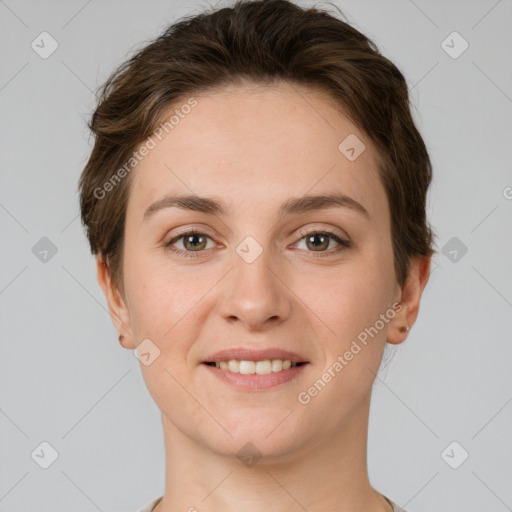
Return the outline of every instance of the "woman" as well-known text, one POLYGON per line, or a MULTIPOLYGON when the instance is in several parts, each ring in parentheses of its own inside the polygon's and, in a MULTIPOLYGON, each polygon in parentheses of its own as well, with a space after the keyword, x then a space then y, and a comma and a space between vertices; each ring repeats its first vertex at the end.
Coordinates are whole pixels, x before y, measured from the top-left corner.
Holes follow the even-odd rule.
POLYGON ((400 508, 372 487, 367 474, 366 449, 371 391, 386 345, 403 343, 418 314, 421 295, 428 279, 433 237, 424 210, 431 177, 431 162, 411 116, 406 83, 401 73, 365 36, 341 20, 317 9, 303 9, 285 0, 239 1, 233 6, 177 22, 118 69, 106 83, 91 123, 96 142, 80 181, 82 219, 97 263, 98 278, 123 347, 136 350, 146 385, 161 412, 166 453, 166 493, 149 503, 143 511, 292 511, 383 512, 400 508))

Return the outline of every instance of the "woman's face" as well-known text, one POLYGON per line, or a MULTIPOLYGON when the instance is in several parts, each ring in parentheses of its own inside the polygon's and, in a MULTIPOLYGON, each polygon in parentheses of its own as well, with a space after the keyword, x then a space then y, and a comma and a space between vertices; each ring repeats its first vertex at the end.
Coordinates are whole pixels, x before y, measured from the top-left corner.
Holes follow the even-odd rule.
MULTIPOLYGON (((401 289, 395 281, 389 211, 385 191, 378 176, 375 150, 369 139, 317 91, 307 88, 282 84, 269 87, 232 88, 206 95, 195 95, 196 106, 182 110, 176 105, 181 114, 173 129, 159 137, 135 169, 127 208, 124 256, 125 297, 120 312, 133 348, 147 338, 142 374, 170 432, 177 429, 200 446, 222 455, 235 454, 249 441, 265 456, 278 460, 309 449, 352 426, 364 423, 373 381, 378 370, 388 331, 398 320, 393 306, 401 299, 401 289), (215 352, 230 349, 264 350, 269 349, 292 351, 306 365, 265 375, 226 374, 231 370, 207 366, 215 352), (177 195, 190 196, 199 207, 204 197, 221 205, 223 210, 198 211, 162 201, 177 195), (308 196, 346 196, 337 203, 305 201, 308 196), (199 234, 183 236, 193 228, 199 234), (278 384, 276 374, 286 377, 278 384)), ((255 359, 281 359, 276 354, 255 359)), ((258 371, 268 371, 268 364, 261 363, 258 371)), ((251 359, 250 355, 233 359, 251 359)))

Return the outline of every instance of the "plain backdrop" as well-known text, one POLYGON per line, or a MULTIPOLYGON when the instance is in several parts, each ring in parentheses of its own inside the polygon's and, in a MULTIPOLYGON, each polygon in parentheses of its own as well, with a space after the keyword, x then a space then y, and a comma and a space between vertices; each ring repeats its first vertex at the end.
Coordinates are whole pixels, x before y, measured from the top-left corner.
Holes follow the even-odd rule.
MULTIPOLYGON (((1 342, 0 373, 0 512, 135 511, 164 492, 164 454, 160 413, 146 389, 134 353, 120 347, 95 272, 95 266, 79 218, 77 182, 93 143, 86 125, 95 106, 95 91, 121 62, 178 18, 198 13, 210 5, 205 1, 50 1, 0 0, 0 225, 1 231, 0 300, 1 342)), ((432 158, 435 173, 427 210, 437 234, 437 252, 416 324, 374 386, 369 435, 369 472, 372 485, 411 512, 499 512, 512 509, 512 357, 511 328, 512 98, 512 1, 340 0, 335 3, 354 26, 373 39, 384 54, 396 63, 410 83, 414 115, 432 158)), ((316 4, 337 13, 328 3, 316 4)))

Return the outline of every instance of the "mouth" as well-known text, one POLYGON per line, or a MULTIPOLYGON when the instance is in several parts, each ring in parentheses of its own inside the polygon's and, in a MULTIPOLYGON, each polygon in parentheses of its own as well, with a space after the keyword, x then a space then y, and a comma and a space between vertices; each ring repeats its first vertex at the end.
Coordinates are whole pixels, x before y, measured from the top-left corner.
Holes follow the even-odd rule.
POLYGON ((262 348, 257 350, 253 348, 240 347, 234 348, 226 349, 207 355, 203 361, 204 364, 234 373, 251 374, 251 373, 266 374, 277 372, 309 363, 307 358, 295 352, 278 348, 262 348))
POLYGON ((262 391, 296 381, 310 363, 306 357, 295 352, 278 348, 262 348, 257 350, 246 347, 240 347, 222 350, 208 355, 200 365, 216 379, 240 391, 262 391))
POLYGON ((256 361, 248 360, 240 360, 233 359, 225 361, 212 361, 201 363, 209 366, 232 373, 246 375, 267 375, 273 373, 277 373, 308 364, 307 362, 298 362, 296 361, 276 359, 269 359, 256 361))
POLYGON ((245 360, 211 361, 204 362, 200 366, 204 367, 207 372, 211 374, 213 378, 220 380, 223 384, 242 392, 261 392, 275 388, 279 388, 287 383, 296 383, 309 364, 309 362, 272 359, 274 360, 261 360, 255 361, 245 360))

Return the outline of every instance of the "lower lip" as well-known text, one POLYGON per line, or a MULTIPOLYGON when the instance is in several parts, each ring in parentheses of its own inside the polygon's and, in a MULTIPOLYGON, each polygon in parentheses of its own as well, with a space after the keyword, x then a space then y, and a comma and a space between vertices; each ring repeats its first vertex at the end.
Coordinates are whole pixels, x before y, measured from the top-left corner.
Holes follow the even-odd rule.
POLYGON ((237 388, 245 390, 254 391, 265 390, 282 384, 298 377, 304 370, 308 363, 277 372, 273 372, 269 374, 262 375, 256 374, 246 374, 235 373, 202 363, 202 365, 214 375, 229 384, 237 388))

